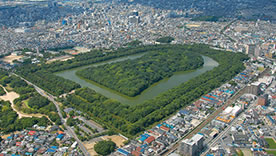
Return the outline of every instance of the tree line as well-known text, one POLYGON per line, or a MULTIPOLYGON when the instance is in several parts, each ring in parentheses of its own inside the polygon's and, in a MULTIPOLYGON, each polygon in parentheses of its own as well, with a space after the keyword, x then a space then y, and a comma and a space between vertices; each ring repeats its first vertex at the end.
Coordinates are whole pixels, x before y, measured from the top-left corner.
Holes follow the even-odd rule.
POLYGON ((48 92, 54 95, 58 96, 62 94, 67 93, 77 88, 80 88, 80 85, 72 81, 62 78, 51 73, 45 70, 41 70, 37 71, 28 73, 28 71, 21 71, 21 75, 28 80, 42 88, 48 92))

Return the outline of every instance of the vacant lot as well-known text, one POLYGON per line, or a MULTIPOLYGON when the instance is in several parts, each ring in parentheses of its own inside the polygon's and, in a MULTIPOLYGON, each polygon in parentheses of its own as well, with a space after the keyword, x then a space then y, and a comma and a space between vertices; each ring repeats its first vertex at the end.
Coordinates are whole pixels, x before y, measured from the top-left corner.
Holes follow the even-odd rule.
POLYGON ((126 139, 118 135, 113 135, 111 136, 103 136, 102 139, 107 140, 111 139, 115 144, 116 142, 116 146, 118 147, 122 147, 124 145, 123 142, 127 140, 126 139))
POLYGON ((20 55, 21 56, 14 55, 11 55, 7 56, 2 59, 4 62, 12 64, 14 60, 18 60, 22 58, 24 56, 20 55))
POLYGON ((99 155, 95 152, 94 148, 94 145, 98 142, 103 140, 99 137, 97 138, 95 138, 87 142, 83 142, 84 145, 87 150, 91 156, 94 156, 99 155))
POLYGON ((75 57, 68 55, 63 56, 57 57, 47 61, 47 64, 49 64, 56 61, 66 61, 74 58, 75 57))
POLYGON ((245 156, 253 156, 253 155, 250 149, 242 148, 241 150, 245 156))
POLYGON ((9 92, 5 94, 6 95, 0 96, 0 100, 1 99, 5 101, 8 101, 13 102, 14 99, 19 98, 19 94, 18 94, 15 92, 9 92))
POLYGON ((93 143, 85 143, 84 145, 87 150, 91 156, 93 156, 97 155, 97 154, 94 149, 94 144, 95 146, 96 142, 91 142, 93 143))

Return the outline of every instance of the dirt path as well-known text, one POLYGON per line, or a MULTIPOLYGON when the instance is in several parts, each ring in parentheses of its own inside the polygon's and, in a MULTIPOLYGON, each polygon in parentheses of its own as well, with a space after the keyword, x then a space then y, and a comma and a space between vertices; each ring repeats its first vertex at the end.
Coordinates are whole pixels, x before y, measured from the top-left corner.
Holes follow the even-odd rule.
POLYGON ((11 104, 12 109, 18 114, 19 118, 19 119, 23 117, 36 117, 40 118, 44 116, 48 118, 49 120, 48 116, 40 114, 27 114, 23 113, 16 109, 13 101, 17 98, 21 97, 20 96, 20 95, 13 91, 12 92, 8 92, 5 87, 4 87, 0 85, 0 87, 2 87, 6 93, 5 95, 1 96, 0 95, 0 99, 4 100, 5 101, 9 101, 11 104))

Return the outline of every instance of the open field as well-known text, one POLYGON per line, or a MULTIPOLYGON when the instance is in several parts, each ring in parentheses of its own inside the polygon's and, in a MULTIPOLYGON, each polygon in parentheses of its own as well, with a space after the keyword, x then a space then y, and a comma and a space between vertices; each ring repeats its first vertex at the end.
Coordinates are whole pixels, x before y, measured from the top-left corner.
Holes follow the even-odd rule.
POLYGON ((275 141, 271 138, 265 138, 265 139, 269 145, 269 148, 272 149, 276 149, 276 145, 275 141))
POLYGON ((8 55, 10 56, 6 56, 2 59, 4 62, 12 64, 14 60, 18 60, 24 57, 21 55, 20 56, 14 55, 8 55))
POLYGON ((90 51, 91 50, 83 47, 75 47, 71 49, 67 49, 63 50, 65 53, 73 55, 77 55, 81 53, 85 53, 90 51))
POLYGON ((19 94, 15 93, 17 92, 11 91, 13 92, 6 92, 6 94, 2 96, 0 96, 0 100, 1 99, 5 101, 8 101, 13 102, 14 99, 19 98, 19 94))
POLYGON ((276 156, 276 151, 274 150, 267 150, 265 151, 269 154, 274 154, 272 155, 276 156))
POLYGON ((196 27, 196 28, 201 26, 201 25, 196 23, 192 23, 190 24, 186 24, 186 27, 191 28, 196 27))
POLYGON ((80 53, 85 53, 90 51, 90 49, 82 47, 74 47, 73 49, 80 53))
POLYGON ((103 140, 100 138, 94 138, 94 139, 90 141, 84 142, 83 143, 88 152, 91 156, 94 156, 99 155, 95 152, 94 148, 94 145, 98 142, 103 140))
POLYGON ((97 154, 94 149, 94 144, 95 146, 96 142, 91 142, 93 143, 84 143, 84 145, 87 150, 91 156, 93 156, 97 155, 97 154))
POLYGON ((242 148, 241 150, 245 156, 253 156, 253 155, 250 149, 242 148))
POLYGON ((103 136, 102 139, 105 140, 111 139, 115 144, 116 142, 116 146, 118 147, 122 147, 124 145, 123 142, 127 140, 126 139, 118 135, 113 135, 111 136, 103 136))
POLYGON ((63 56, 57 57, 47 61, 47 64, 49 64, 56 61, 66 61, 74 58, 75 57, 68 55, 63 56))

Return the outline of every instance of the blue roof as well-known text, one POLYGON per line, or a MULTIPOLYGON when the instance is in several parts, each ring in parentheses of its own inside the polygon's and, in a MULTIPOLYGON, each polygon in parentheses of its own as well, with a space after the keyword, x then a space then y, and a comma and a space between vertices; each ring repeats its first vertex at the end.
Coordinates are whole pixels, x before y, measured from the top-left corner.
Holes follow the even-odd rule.
POLYGON ((25 155, 34 155, 32 153, 26 152, 25 155))
POLYGON ((58 149, 58 147, 56 146, 51 146, 52 149, 58 149))
POLYGON ((233 94, 234 92, 235 91, 227 90, 224 92, 228 93, 233 94))
POLYGON ((210 94, 213 96, 218 98, 220 96, 216 95, 210 94))
POLYGON ((146 137, 147 138, 151 136, 148 134, 142 134, 141 137, 146 137))
POLYGON ((143 136, 143 138, 142 136, 139 140, 143 142, 147 139, 147 138, 143 136))
POLYGON ((189 113, 189 111, 185 110, 180 110, 179 113, 182 114, 188 115, 189 113))
POLYGON ((263 151, 263 149, 261 148, 253 148, 253 151, 263 151))
POLYGON ((117 150, 117 151, 124 155, 128 156, 130 153, 120 148, 117 150))
POLYGON ((60 139, 64 137, 64 134, 60 134, 56 137, 59 138, 60 138, 60 139))
POLYGON ((144 148, 145 148, 149 145, 146 144, 144 144, 139 147, 144 148))
POLYGON ((267 118, 274 124, 275 123, 274 119, 271 119, 273 118, 269 115, 267 115, 267 118))
POLYGON ((46 152, 53 153, 57 151, 53 149, 51 149, 49 148, 46 152))
POLYGON ((158 128, 162 126, 163 125, 159 124, 157 126, 158 128))
POLYGON ((166 123, 163 123, 163 125, 169 128, 173 128, 175 127, 166 123))

